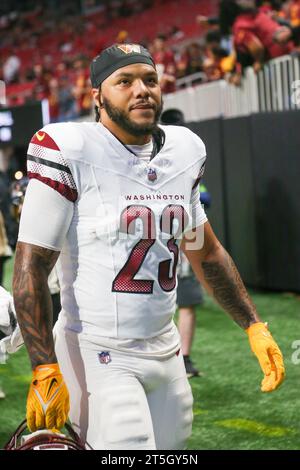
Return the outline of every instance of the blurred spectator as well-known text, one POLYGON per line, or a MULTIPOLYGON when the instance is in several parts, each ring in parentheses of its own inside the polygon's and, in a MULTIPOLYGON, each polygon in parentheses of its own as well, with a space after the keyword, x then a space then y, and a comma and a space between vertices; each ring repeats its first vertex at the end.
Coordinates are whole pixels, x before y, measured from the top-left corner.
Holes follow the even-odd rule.
POLYGON ((218 80, 224 78, 226 74, 232 72, 235 66, 235 55, 233 54, 229 55, 227 51, 219 46, 217 46, 212 48, 210 52, 210 56, 205 59, 204 66, 204 70, 206 73, 209 81, 218 80))
POLYGON ((74 119, 80 115, 77 109, 75 98, 74 90, 72 86, 69 82, 68 76, 64 76, 59 79, 58 84, 58 92, 59 108, 59 112, 58 121, 65 121, 69 120, 74 119))
POLYGON ((3 65, 3 75, 4 81, 8 84, 17 80, 19 71, 20 70, 21 62, 17 55, 13 54, 8 57, 5 61, 3 65))
POLYGON ((52 77, 52 73, 41 65, 42 64, 36 64, 33 68, 35 86, 34 89, 34 93, 37 99, 41 100, 48 97, 50 92, 50 82, 52 77))
POLYGON ((172 26, 168 35, 170 39, 177 40, 175 41, 181 40, 183 39, 185 35, 184 33, 178 26, 174 25, 175 26, 172 26))
POLYGON ((207 32, 206 37, 206 44, 205 57, 203 65, 203 69, 207 76, 208 81, 212 81, 222 79, 225 75, 225 74, 230 72, 234 69, 236 60, 234 52, 230 53, 228 50, 221 46, 222 42, 222 38, 221 33, 219 29, 215 29, 207 32))
POLYGON ((207 29, 214 30, 219 30, 219 18, 217 17, 209 17, 201 15, 198 15, 196 18, 196 22, 205 30, 209 30, 207 29))
POLYGON ((125 30, 120 30, 116 38, 116 43, 120 44, 128 42, 129 42, 130 44, 131 40, 127 31, 125 30))
POLYGON ((291 26, 296 27, 300 26, 300 0, 292 0, 289 4, 287 12, 289 21, 290 21, 291 26))
POLYGON ((204 61, 203 68, 204 71, 206 75, 208 81, 213 81, 222 79, 223 75, 221 70, 219 66, 218 60, 213 56, 213 53, 211 57, 206 57, 204 61))
POLYGON ((180 59, 177 64, 177 76, 182 77, 190 75, 199 72, 203 72, 203 62, 204 52, 203 47, 201 47, 199 43, 193 42, 186 47, 180 59))
POLYGON ((224 37, 231 35, 232 31, 232 26, 237 16, 240 12, 240 9, 235 0, 221 0, 219 6, 219 29, 222 36, 224 37))
POLYGON ((163 35, 158 35, 154 40, 152 44, 151 52, 156 65, 159 78, 160 85, 163 93, 170 93, 176 91, 176 64, 174 55, 172 51, 167 44, 166 37, 163 35))
POLYGON ((48 98, 49 108, 50 118, 51 122, 56 122, 59 118, 59 93, 58 80, 54 78, 50 80, 49 89, 49 93, 48 98))
POLYGON ((215 29, 217 30, 208 31, 205 37, 205 41, 207 49, 212 49, 216 47, 219 47, 221 42, 221 34, 219 29, 215 29))
POLYGON ((90 92, 89 71, 87 64, 85 64, 83 60, 79 60, 75 62, 74 67, 76 74, 75 80, 74 95, 76 99, 77 108, 77 112, 81 115, 85 115, 89 113, 91 109, 92 105, 92 97, 90 92))
POLYGON ((240 10, 233 24, 232 28, 234 39, 234 44, 238 52, 247 56, 252 60, 255 70, 259 70, 264 62, 269 59, 281 56, 287 54, 291 51, 293 46, 289 42, 292 36, 292 30, 285 26, 281 26, 264 11, 256 8, 254 0, 237 0, 240 10))

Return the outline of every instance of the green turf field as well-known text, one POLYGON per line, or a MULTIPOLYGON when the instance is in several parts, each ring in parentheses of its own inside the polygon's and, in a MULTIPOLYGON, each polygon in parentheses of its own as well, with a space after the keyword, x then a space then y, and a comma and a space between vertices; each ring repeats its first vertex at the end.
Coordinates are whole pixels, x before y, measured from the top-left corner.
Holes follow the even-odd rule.
MULTIPOLYGON (((291 294, 251 293, 263 319, 269 322, 270 329, 281 347, 285 358, 287 377, 281 388, 270 394, 262 394, 259 387, 262 376, 256 359, 250 351, 246 335, 208 298, 198 316, 197 330, 192 357, 204 373, 204 377, 191 379, 194 396, 194 418, 193 433, 189 443, 189 449, 300 449, 300 364, 292 364, 292 354, 296 352, 292 347, 293 342, 300 339, 300 299, 291 294)), ((6 399, 0 401, 0 448, 20 421, 24 417, 25 403, 30 373, 30 369, 25 350, 21 350, 11 357, 7 365, 0 366, 0 382, 7 395, 6 399)), ((10 268, 7 270, 6 287, 9 288, 10 268)))

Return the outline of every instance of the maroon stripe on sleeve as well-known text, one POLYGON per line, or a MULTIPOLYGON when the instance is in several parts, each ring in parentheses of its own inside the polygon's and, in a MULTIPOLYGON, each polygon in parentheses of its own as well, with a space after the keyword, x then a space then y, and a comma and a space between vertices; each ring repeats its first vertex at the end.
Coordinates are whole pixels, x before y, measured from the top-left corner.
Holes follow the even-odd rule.
POLYGON ((50 178, 44 177, 37 173, 29 172, 28 173, 28 177, 31 179, 36 179, 51 187, 51 188, 55 190, 67 199, 72 202, 76 202, 78 195, 77 189, 73 189, 66 185, 57 181, 53 180, 50 178))

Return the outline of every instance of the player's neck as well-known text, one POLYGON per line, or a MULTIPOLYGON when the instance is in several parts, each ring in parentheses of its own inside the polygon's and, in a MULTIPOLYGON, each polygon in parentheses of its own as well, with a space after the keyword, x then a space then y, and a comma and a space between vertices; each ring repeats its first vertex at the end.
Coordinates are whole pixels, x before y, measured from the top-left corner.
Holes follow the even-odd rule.
POLYGON ((141 136, 135 136, 126 132, 113 122, 103 122, 102 120, 101 124, 105 126, 113 135, 125 145, 143 145, 149 143, 153 135, 149 134, 141 136))

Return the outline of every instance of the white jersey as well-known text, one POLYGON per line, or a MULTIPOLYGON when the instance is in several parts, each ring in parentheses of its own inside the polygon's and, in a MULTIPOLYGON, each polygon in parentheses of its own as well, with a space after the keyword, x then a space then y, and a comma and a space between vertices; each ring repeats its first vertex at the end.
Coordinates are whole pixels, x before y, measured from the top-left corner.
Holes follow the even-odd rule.
MULTIPOLYGON (((72 205, 72 213, 62 247, 52 243, 49 248, 61 250, 57 266, 59 275, 62 309, 60 321, 67 329, 94 337, 142 340, 168 334, 174 327, 172 318, 176 308, 176 270, 179 240, 183 232, 202 224, 207 220, 199 201, 192 203, 193 187, 198 186, 198 177, 203 171, 205 159, 205 147, 200 138, 185 127, 162 126, 165 136, 165 142, 158 154, 149 162, 137 157, 100 123, 64 123, 47 125, 34 136, 29 146, 28 167, 28 177, 41 181, 55 190, 72 205)), ((37 237, 33 242, 47 247, 47 243, 37 237)), ((33 243, 23 235, 21 229, 19 240, 33 243)))

